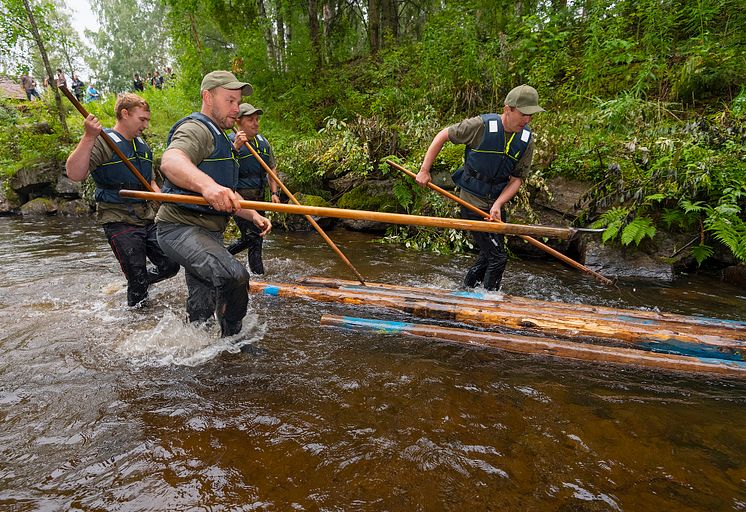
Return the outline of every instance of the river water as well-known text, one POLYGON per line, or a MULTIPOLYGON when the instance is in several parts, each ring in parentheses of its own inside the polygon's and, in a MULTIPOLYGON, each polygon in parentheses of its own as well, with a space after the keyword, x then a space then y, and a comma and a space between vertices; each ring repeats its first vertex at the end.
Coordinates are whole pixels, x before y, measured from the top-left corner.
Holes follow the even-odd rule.
MULTIPOLYGON (((0 219, 0 420, 0 510, 323 510, 327 511, 538 510, 575 511, 624 510, 746 510, 746 382, 528 356, 423 339, 373 333, 354 333, 318 325, 322 313, 371 316, 371 312, 340 305, 253 295, 241 339, 228 341, 184 324, 184 273, 151 289, 152 307, 128 311, 124 280, 99 227, 87 219, 0 219)), ((711 279, 689 276, 668 284, 626 282, 611 290, 558 263, 511 261, 502 288, 507 293, 543 299, 649 309, 746 320, 746 292, 711 279)), ((338 230, 330 233, 367 281, 456 288, 470 258, 424 254, 374 242, 374 237, 338 230)), ((310 274, 350 279, 348 271, 314 234, 275 232, 265 244, 266 281, 287 282, 310 274)), ((399 313, 375 311, 379 318, 404 319, 399 313)))

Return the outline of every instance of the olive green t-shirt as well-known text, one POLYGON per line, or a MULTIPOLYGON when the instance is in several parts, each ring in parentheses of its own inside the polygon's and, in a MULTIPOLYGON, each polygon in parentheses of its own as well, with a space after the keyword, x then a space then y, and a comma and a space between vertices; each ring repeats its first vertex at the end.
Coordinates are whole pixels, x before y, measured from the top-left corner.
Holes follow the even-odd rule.
MULTIPOLYGON (((197 165, 212 154, 215 148, 213 136, 209 128, 199 121, 195 120, 187 120, 179 126, 174 133, 167 149, 179 149, 187 155, 191 162, 197 165)), ((162 203, 156 217, 156 222, 161 222, 199 226, 211 231, 220 232, 224 231, 228 223, 230 217, 222 214, 205 214, 186 208, 175 203, 162 203)))
MULTIPOLYGON (((475 116, 448 127, 448 131, 449 141, 455 144, 464 144, 472 148, 477 148, 482 144, 484 136, 484 123, 481 116, 475 116)), ((532 135, 526 150, 517 163, 511 174, 515 177, 524 180, 529 176, 534 150, 534 139, 532 135)), ((460 197, 470 203, 480 208, 488 211, 494 203, 461 189, 460 192, 460 197)))
MULTIPOLYGON (((97 205, 96 219, 98 223, 103 224, 118 222, 126 223, 138 226, 146 226, 152 223, 155 217, 156 211, 151 202, 137 203, 109 203, 100 201, 96 203, 97 205)), ((91 157, 89 163, 89 173, 92 172, 100 166, 110 161, 114 152, 104 141, 100 135, 96 140, 92 149, 91 157)))

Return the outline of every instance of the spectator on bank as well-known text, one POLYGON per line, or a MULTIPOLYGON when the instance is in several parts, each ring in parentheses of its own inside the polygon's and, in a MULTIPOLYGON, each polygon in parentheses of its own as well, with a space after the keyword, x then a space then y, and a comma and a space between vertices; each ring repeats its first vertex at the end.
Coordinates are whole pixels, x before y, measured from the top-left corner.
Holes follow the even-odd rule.
POLYGON ((139 92, 144 91, 144 85, 143 81, 140 76, 139 73, 135 73, 133 79, 133 90, 136 92, 141 91, 139 92))
POLYGON ((84 98, 84 93, 85 85, 74 72, 72 76, 72 81, 71 83, 73 92, 78 101, 82 102, 84 98))
POLYGON ((152 86, 152 76, 150 72, 148 72, 147 71, 146 76, 144 81, 146 85, 151 86, 152 86))
POLYGON ((92 82, 86 90, 86 96, 85 101, 86 103, 100 99, 100 94, 94 86, 92 82))
POLYGON ((21 84, 26 94, 28 101, 31 101, 33 96, 34 97, 41 101, 41 97, 39 93, 36 89, 36 82, 28 74, 24 74, 21 78, 21 84))
POLYGON ((67 87, 66 77, 60 67, 56 71, 55 83, 56 87, 63 87, 61 86, 67 87))
POLYGON ((162 76, 160 75, 159 71, 155 70, 152 78, 151 85, 157 89, 161 89, 163 88, 164 80, 162 76))

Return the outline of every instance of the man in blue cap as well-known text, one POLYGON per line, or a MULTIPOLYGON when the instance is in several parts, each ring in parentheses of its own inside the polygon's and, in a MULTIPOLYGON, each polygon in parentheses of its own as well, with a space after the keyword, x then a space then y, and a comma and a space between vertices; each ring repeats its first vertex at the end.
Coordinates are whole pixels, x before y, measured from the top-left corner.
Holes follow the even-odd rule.
MULTIPOLYGON (((507 221, 504 205, 516 195, 523 182, 529 175, 534 149, 534 139, 528 124, 534 114, 545 111, 538 105, 538 93, 533 87, 524 84, 514 88, 506 96, 502 113, 485 114, 470 118, 442 130, 436 135, 427 151, 416 180, 424 188, 431 179, 430 169, 446 141, 466 145, 464 163, 452 176, 454 182, 460 189, 460 198, 489 213, 491 220, 507 221)), ((464 278, 465 286, 472 288, 480 284, 488 291, 498 290, 508 260, 503 235, 492 233, 472 232, 474 241, 479 250, 479 256, 464 278)), ((462 207, 461 217, 472 220, 484 220, 469 209, 462 207)))

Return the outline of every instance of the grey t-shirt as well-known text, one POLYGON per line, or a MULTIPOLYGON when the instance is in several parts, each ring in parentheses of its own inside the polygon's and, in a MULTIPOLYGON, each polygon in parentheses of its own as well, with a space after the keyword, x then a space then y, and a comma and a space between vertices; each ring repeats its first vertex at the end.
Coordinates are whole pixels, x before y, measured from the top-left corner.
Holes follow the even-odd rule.
MULTIPOLYGON (((187 120, 179 126, 174 133, 167 149, 179 149, 187 155, 191 162, 197 165, 212 154, 215 148, 213 136, 209 128, 199 121, 195 120, 187 120)), ((211 231, 224 232, 229 220, 229 216, 218 214, 213 215, 201 213, 183 207, 175 203, 162 203, 156 217, 156 222, 162 222, 200 226, 211 231)))

